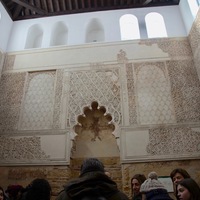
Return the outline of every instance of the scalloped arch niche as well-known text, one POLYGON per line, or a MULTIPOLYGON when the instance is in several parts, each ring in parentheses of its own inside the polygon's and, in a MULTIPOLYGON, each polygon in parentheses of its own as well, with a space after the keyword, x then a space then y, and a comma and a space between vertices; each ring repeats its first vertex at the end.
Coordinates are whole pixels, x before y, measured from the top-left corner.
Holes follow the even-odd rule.
POLYGON ((115 131, 115 126, 112 121, 112 116, 108 113, 106 113, 106 108, 103 106, 99 106, 97 102, 92 102, 91 106, 89 107, 85 107, 83 110, 83 114, 78 116, 77 121, 79 122, 74 126, 74 130, 77 134, 76 140, 75 143, 75 150, 73 153, 72 157, 74 158, 97 157, 119 157, 119 150, 118 148, 116 139, 114 135, 113 134, 114 129, 115 131))

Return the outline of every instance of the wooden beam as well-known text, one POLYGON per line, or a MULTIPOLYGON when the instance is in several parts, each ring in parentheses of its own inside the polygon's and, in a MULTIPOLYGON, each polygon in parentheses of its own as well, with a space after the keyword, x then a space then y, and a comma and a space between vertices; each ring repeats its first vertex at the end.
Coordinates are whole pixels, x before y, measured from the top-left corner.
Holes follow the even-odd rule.
POLYGON ((60 0, 60 5, 62 6, 60 6, 62 11, 65 11, 66 9, 66 7, 65 0, 60 0))
POLYGON ((49 12, 53 12, 54 10, 52 0, 48 0, 47 3, 48 10, 49 12))
POLYGON ((15 20, 19 15, 23 7, 21 5, 17 5, 17 6, 14 12, 12 18, 13 16, 13 20, 15 20))
POLYGON ((75 9, 79 9, 78 2, 78 0, 74 0, 75 2, 75 9))
POLYGON ((41 0, 41 8, 42 8, 46 11, 48 12, 48 8, 47 5, 46 0, 41 0))
POLYGON ((26 2, 28 1, 22 0, 11 0, 14 2, 21 6, 22 6, 31 10, 31 11, 35 11, 36 13, 44 15, 44 14, 48 14, 47 13, 46 11, 39 8, 28 3, 26 2))
POLYGON ((82 9, 85 9, 85 1, 83 0, 81 0, 81 5, 82 9))

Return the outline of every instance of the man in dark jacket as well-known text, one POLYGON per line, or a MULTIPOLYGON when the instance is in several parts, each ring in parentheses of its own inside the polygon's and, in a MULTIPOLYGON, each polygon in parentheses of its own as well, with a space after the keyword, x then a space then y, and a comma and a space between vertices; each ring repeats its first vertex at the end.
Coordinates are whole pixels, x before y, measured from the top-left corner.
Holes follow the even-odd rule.
POLYGON ((118 200, 128 200, 128 198, 125 194, 118 190, 116 183, 108 177, 105 173, 103 164, 97 159, 95 158, 91 158, 84 160, 81 169, 80 177, 70 182, 65 186, 63 191, 61 191, 56 200, 80 200, 82 199, 87 200, 95 199, 118 200))

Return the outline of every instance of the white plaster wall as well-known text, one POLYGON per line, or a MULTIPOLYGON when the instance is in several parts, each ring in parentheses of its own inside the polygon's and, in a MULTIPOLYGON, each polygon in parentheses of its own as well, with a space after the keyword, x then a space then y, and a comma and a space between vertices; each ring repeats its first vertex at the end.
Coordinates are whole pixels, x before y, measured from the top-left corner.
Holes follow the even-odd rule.
POLYGON ((12 28, 13 22, 7 12, 3 6, 1 2, 0 3, 0 49, 5 52, 7 47, 7 44, 9 40, 10 33, 12 28))
POLYGON ((195 19, 198 9, 197 7, 195 8, 194 8, 194 4, 196 4, 196 1, 192 0, 181 0, 179 5, 181 14, 183 18, 184 23, 186 28, 187 35, 188 35, 191 29, 193 23, 195 19), (195 9, 191 10, 192 6, 193 8, 195 9), (190 6, 189 4, 190 2, 190 6))
MULTIPOLYGON (((145 15, 151 12, 157 12, 163 15, 166 25, 168 37, 177 37, 186 36, 187 34, 180 11, 179 6, 166 6, 164 7, 157 7, 137 9, 128 9, 112 11, 95 12, 79 14, 68 15, 53 17, 48 17, 44 18, 27 20, 19 21, 14 22, 12 32, 8 46, 7 50, 8 52, 15 51, 23 50, 25 46, 27 33, 30 27, 35 24, 38 24, 42 26, 44 31, 44 35, 41 48, 46 48, 50 47, 50 43, 51 35, 54 26, 56 22, 62 21, 65 23, 68 29, 68 45, 84 44, 85 40, 87 27, 90 22, 93 18, 98 18, 104 28, 105 36, 105 42, 121 41, 119 22, 120 17, 125 14, 132 14, 136 16, 139 20, 140 26, 144 26, 144 21, 145 15)), ((140 39, 146 39, 146 33, 141 33, 142 37, 144 37, 140 39)))

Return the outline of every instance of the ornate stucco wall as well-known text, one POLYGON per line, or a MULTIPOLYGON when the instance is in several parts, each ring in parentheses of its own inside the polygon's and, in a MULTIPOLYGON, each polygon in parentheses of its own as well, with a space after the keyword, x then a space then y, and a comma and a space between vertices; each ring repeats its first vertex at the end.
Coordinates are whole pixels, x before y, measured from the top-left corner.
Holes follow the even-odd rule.
POLYGON ((193 57, 193 53, 188 38, 159 39, 90 44, 81 46, 67 47, 8 53, 6 58, 0 83, 0 135, 0 159, 2 179, 0 185, 16 182, 26 185, 29 180, 38 176, 49 179, 53 187, 54 196, 61 189, 64 182, 77 175, 83 157, 96 156, 95 152, 102 151, 98 155, 112 174, 112 178, 118 182, 119 187, 129 194, 130 188, 129 182, 132 175, 137 172, 142 172, 146 174, 152 170, 157 171, 160 176, 167 176, 176 166, 181 166, 189 171, 196 180, 200 181, 198 168, 200 161, 200 84, 193 57), (85 132, 81 135, 74 132, 74 127, 79 121, 80 115, 85 119, 81 121, 88 123, 85 107, 93 109, 91 105, 93 101, 98 102, 99 108, 103 109, 105 115, 111 116, 110 120, 114 126, 113 132, 109 131, 104 127, 99 132, 100 140, 92 141, 92 132, 85 132), (84 144, 87 151, 82 155, 79 147, 84 144), (64 178, 59 182, 60 177, 64 178))

